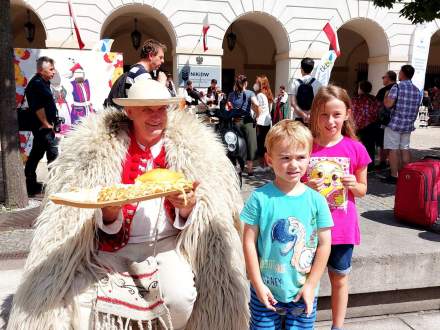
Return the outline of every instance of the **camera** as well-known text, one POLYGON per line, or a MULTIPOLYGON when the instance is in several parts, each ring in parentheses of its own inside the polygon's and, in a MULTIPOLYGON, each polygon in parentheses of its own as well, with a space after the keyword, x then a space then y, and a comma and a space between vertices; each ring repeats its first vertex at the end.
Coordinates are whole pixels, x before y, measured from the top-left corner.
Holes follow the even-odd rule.
POLYGON ((53 128, 56 133, 60 133, 61 131, 61 125, 65 123, 65 119, 64 117, 60 117, 56 116, 54 121, 53 128))

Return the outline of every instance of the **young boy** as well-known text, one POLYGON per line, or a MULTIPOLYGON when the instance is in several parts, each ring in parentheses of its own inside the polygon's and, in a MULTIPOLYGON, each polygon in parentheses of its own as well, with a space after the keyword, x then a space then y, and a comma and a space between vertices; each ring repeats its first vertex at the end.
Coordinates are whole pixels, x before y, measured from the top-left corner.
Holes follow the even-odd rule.
POLYGON ((300 180, 307 168, 313 141, 310 131, 301 123, 291 120, 282 120, 270 129, 265 141, 267 163, 272 167, 275 173, 275 180, 254 191, 248 200, 241 214, 241 220, 245 223, 244 228, 243 246, 247 270, 251 285, 251 295, 250 308, 251 314, 250 329, 281 329, 281 315, 286 315, 286 329, 313 329, 316 316, 317 293, 319 289, 319 281, 325 269, 331 248, 331 235, 330 228, 333 224, 330 212, 325 198, 315 191, 303 184, 300 180))

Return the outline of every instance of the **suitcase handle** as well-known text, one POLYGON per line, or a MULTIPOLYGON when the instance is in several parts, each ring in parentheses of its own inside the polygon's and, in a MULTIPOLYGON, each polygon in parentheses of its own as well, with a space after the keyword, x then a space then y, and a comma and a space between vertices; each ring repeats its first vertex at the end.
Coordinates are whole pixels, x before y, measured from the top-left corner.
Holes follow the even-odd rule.
POLYGON ((440 160, 440 156, 432 155, 427 155, 429 156, 425 156, 421 159, 424 160, 432 159, 435 160, 440 160))

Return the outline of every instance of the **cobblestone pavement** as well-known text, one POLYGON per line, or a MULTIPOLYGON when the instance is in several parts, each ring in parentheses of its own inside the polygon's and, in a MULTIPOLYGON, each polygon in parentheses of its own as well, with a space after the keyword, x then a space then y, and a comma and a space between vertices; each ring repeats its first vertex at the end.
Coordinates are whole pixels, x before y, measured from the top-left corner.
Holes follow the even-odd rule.
MULTIPOLYGON (((34 207, 25 212, 20 212, 0 213, 0 259, 10 258, 14 258, 25 255, 31 240, 32 230, 32 223, 39 211, 39 207, 34 207)), ((357 205, 361 218, 367 220, 386 219, 393 220, 392 211, 394 204, 394 194, 395 186, 381 183, 380 176, 386 173, 381 173, 371 172, 368 176, 368 194, 363 198, 357 200, 357 205)), ((417 129, 412 136, 411 145, 414 159, 419 159, 427 155, 432 155, 440 157, 440 126, 417 129)), ((252 177, 243 176, 242 195, 245 201, 251 192, 256 188, 268 182, 273 179, 273 172, 267 172, 265 173, 257 173, 252 177)), ((47 177, 46 166, 42 163, 39 169, 39 179, 47 177)), ((36 200, 41 201, 42 196, 38 196, 36 200)))
MULTIPOLYGON (((43 196, 37 196, 35 206, 26 210, 11 212, 0 212, 0 300, 2 312, 0 314, 0 328, 2 328, 6 311, 8 311, 12 295, 22 274, 23 263, 28 251, 32 236, 32 224, 40 210, 38 204, 43 196)), ((368 176, 368 192, 366 197, 357 200, 357 205, 361 218, 361 223, 365 220, 379 221, 386 225, 396 226, 393 216, 394 194, 395 186, 380 183, 379 177, 382 173, 371 172, 368 176)), ((410 329, 424 330, 437 328, 433 324, 439 325, 440 313, 424 315, 422 319, 420 315, 386 316, 369 319, 354 319, 346 324, 346 330, 377 329, 403 330, 410 329)), ((413 154, 415 159, 428 155, 440 156, 440 127, 430 127, 426 129, 417 129, 412 139, 413 154)), ((270 173, 257 173, 252 177, 244 176, 242 191, 242 195, 245 200, 254 189, 272 180, 274 174, 270 173)), ((46 164, 42 163, 39 170, 39 180, 43 181, 47 177, 46 164)), ((328 322, 318 322, 318 329, 329 329, 328 322)), ((431 240, 438 241, 438 239, 430 236, 431 240)), ((436 235, 431 232, 425 235, 436 235)))

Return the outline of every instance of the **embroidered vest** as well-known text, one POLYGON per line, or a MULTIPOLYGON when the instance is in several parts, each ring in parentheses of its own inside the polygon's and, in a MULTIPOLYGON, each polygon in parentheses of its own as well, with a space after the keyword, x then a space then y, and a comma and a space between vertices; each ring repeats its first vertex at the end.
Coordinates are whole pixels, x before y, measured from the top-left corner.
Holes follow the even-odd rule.
MULTIPOLYGON (((133 134, 130 135, 131 140, 130 144, 123 167, 121 180, 123 184, 133 184, 136 178, 141 175, 146 171, 148 163, 152 161, 152 168, 167 168, 165 147, 163 146, 158 156, 154 159, 149 148, 142 150, 139 146, 133 134)), ((115 234, 108 234, 98 228, 98 248, 103 251, 110 252, 116 251, 122 248, 128 243, 131 225, 138 206, 138 203, 124 205, 122 208, 123 223, 119 232, 115 234)), ((165 200, 164 206, 168 217, 173 223, 175 218, 175 210, 171 203, 165 200)))

